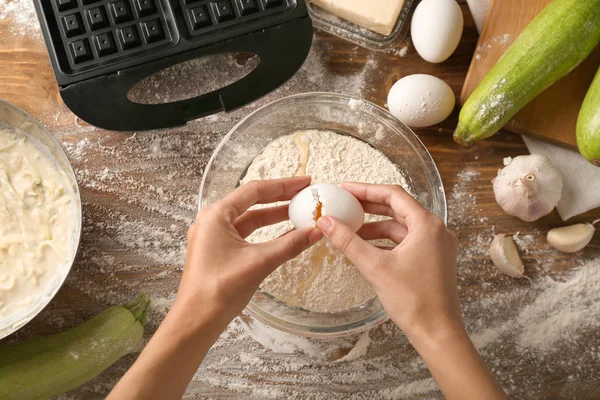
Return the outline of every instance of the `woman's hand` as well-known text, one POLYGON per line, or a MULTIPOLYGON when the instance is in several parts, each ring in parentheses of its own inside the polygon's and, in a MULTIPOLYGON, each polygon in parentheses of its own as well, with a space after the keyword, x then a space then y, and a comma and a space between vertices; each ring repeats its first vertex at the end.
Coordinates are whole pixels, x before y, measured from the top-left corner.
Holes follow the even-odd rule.
POLYGON ((321 239, 323 234, 316 228, 292 231, 267 243, 251 244, 244 239, 261 227, 275 224, 288 219, 288 205, 249 210, 254 204, 263 204, 289 200, 297 193, 310 184, 310 177, 295 177, 284 179, 249 182, 234 191, 221 201, 204 208, 198 213, 195 224, 188 231, 188 250, 186 264, 174 308, 182 307, 196 311, 203 309, 226 325, 243 310, 262 281, 280 265, 295 257, 321 239))
POLYGON ((389 220, 367 223, 355 234, 339 221, 326 217, 319 218, 318 226, 329 238, 336 248, 346 255, 361 272, 373 287, 391 318, 410 338, 414 334, 430 334, 451 328, 463 326, 457 290, 456 267, 458 241, 456 235, 447 229, 441 219, 429 212, 398 185, 375 185, 355 183, 346 183, 342 186, 359 199, 367 213, 389 216, 389 220), (378 248, 365 241, 372 239, 390 239, 398 245, 390 251, 378 248))
POLYGON ((470 340, 463 325, 457 289, 456 264, 458 243, 456 235, 447 229, 442 221, 425 209, 399 186, 347 183, 342 185, 361 201, 367 213, 389 216, 389 220, 365 224, 357 233, 353 233, 346 225, 330 217, 321 217, 317 224, 337 249, 346 255, 372 285, 392 320, 402 329, 428 366, 433 376, 447 399, 508 399, 489 371, 470 340), (371 239, 390 239, 398 245, 391 250, 378 248, 365 241, 371 239))
POLYGON ((262 244, 250 244, 244 239, 257 229, 283 221, 288 218, 287 205, 253 210, 247 210, 255 204, 265 204, 289 200, 298 192, 310 184, 310 177, 293 178, 267 181, 253 181, 235 190, 224 199, 201 210, 197 215, 196 224, 191 227, 188 234, 188 250, 186 264, 175 303, 173 307, 138 359, 109 395, 109 400, 124 399, 179 399, 208 351, 231 320, 243 310, 264 278, 283 263, 293 258, 322 238, 322 232, 314 227, 299 231, 294 230, 283 236, 262 244))

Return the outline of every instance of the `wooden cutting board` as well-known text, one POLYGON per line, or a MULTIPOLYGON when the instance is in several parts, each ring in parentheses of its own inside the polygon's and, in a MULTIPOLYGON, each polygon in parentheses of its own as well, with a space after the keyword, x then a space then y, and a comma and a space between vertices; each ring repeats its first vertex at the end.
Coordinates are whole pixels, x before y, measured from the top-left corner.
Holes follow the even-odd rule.
MULTIPOLYGON (((572 147, 576 145, 575 131, 577 116, 586 93, 600 65, 600 46, 592 54, 585 62, 534 100, 507 125, 505 129, 522 134, 545 139, 572 147)), ((461 100, 463 104, 487 73, 491 69, 526 26, 551 0, 492 0, 461 95, 461 100)))

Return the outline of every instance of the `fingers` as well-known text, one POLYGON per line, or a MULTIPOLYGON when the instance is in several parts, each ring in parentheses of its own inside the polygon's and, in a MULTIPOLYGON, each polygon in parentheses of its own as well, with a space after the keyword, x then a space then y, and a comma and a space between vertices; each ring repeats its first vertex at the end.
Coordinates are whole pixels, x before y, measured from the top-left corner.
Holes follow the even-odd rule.
POLYGON ((399 185, 380 185, 349 182, 341 184, 344 188, 352 193, 355 197, 361 201, 366 201, 388 205, 393 209, 394 213, 403 218, 409 223, 409 220, 416 221, 421 220, 430 214, 423 206, 410 195, 399 185))
POLYGON ((398 244, 400 244, 408 234, 408 230, 406 226, 393 219, 381 221, 364 224, 357 232, 358 236, 365 240, 389 239, 398 244))
POLYGON ((288 219, 288 211, 289 205, 284 205, 259 209, 246 211, 235 221, 234 226, 237 230, 242 238, 245 238, 251 234, 256 230, 260 228, 278 223, 288 219))
POLYGON ((318 229, 311 227, 300 230, 293 230, 278 238, 262 244, 258 245, 263 255, 267 258, 265 264, 269 273, 284 263, 292 259, 319 241, 323 236, 322 232, 318 229))
POLYGON ((223 199, 220 203, 224 206, 231 224, 249 208, 256 204, 263 204, 289 200, 302 189, 310 184, 311 178, 307 176, 280 179, 256 181, 252 181, 238 188, 223 199))
POLYGON ((380 255, 380 250, 368 243, 351 230, 348 226, 336 219, 328 216, 323 216, 317 222, 317 226, 329 239, 336 249, 345 255, 355 265, 360 268, 370 264, 380 255))
POLYGON ((370 213, 370 214, 387 216, 395 218, 397 214, 393 210, 389 205, 367 201, 360 201, 365 213, 370 213))
POLYGON ((368 201, 361 201, 361 205, 362 205, 365 212, 369 214, 387 216, 395 219, 399 222, 405 224, 405 220, 396 213, 394 211, 390 206, 386 204, 376 203, 368 201))

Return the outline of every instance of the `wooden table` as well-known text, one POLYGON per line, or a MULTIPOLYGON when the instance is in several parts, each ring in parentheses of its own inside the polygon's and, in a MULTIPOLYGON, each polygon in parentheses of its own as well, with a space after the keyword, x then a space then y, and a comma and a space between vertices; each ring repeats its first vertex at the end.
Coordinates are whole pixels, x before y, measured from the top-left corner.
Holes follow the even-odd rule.
MULTIPOLYGON (((208 159, 221 138, 239 119, 258 106, 292 93, 320 90, 356 94, 384 106, 388 89, 400 77, 415 73, 433 74, 447 81, 458 96, 476 45, 477 32, 465 2, 460 1, 466 20, 463 38, 454 56, 438 66, 422 61, 410 45, 407 56, 372 52, 318 31, 312 52, 302 70, 281 89, 254 104, 228 115, 214 116, 177 129, 133 133, 111 132, 91 127, 75 117, 61 102, 42 39, 12 34, 14 21, 0 19, 0 97, 25 109, 45 124, 64 146, 77 172, 83 200, 84 225, 80 252, 68 280, 51 303, 37 318, 8 340, 53 333, 78 324, 109 305, 131 299, 137 291, 147 291, 155 301, 145 337, 150 337, 171 303, 182 268, 185 246, 185 233, 195 214, 199 182, 208 159)), ((457 121, 457 111, 442 125, 416 131, 438 165, 448 197, 451 227, 460 235, 459 284, 467 326, 493 370, 514 398, 600 399, 599 333, 597 317, 573 338, 563 337, 546 350, 519 348, 511 332, 498 333, 506 322, 517 334, 519 311, 541 297, 546 279, 566 280, 582 260, 600 256, 600 234, 584 252, 574 255, 557 254, 544 243, 546 229, 562 223, 555 213, 531 225, 505 215, 494 201, 491 182, 505 157, 528 153, 519 136, 505 132, 468 150, 459 148, 450 138, 457 121), (507 278, 494 269, 486 253, 493 232, 529 235, 523 252, 527 273, 534 282, 507 278)), ((276 353, 255 342, 239 321, 234 323, 207 358, 188 390, 188 398, 296 398, 300 399, 371 398, 441 398, 423 364, 402 335, 389 323, 371 332, 372 343, 366 355, 352 362, 334 363, 326 357, 306 355, 305 342, 292 346, 293 354, 276 353)), ((70 398, 101 399, 136 357, 131 354, 89 384, 72 392, 70 398)), ((250 61, 238 56, 222 69, 233 75, 245 69, 250 61)), ((344 354, 356 338, 338 341, 311 342, 313 346, 337 345, 344 354)), ((172 74, 155 81, 156 87, 171 86, 172 74)), ((575 219, 585 221, 600 217, 600 209, 575 219)), ((588 308, 600 301, 597 296, 582 304, 588 308)))

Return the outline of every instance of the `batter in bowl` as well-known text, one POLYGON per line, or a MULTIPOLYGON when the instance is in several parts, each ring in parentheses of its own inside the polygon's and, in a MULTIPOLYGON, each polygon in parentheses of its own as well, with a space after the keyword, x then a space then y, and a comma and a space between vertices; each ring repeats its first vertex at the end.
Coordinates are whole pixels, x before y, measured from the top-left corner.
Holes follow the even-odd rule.
MULTIPOLYGON (((263 152, 254 159, 242 181, 244 183, 254 180, 273 179, 293 176, 308 175, 312 177, 312 183, 327 183, 340 184, 345 181, 355 181, 368 183, 399 184, 408 190, 408 186, 405 178, 397 167, 382 153, 362 140, 330 131, 306 130, 281 137, 267 145, 263 152)), ((333 248, 329 241, 324 239, 294 259, 286 263, 270 275, 261 285, 262 290, 287 303, 314 312, 340 312, 362 305, 374 297, 375 293, 369 284, 347 258, 333 248)), ((293 228, 290 222, 286 222, 263 228, 253 233, 248 239, 252 242, 263 242, 276 238, 293 228)), ((383 218, 367 214, 366 223, 383 218)))
POLYGON ((66 178, 54 161, 42 151, 42 145, 35 140, 18 131, 5 129, 0 129, 0 326, 11 316, 34 303, 35 299, 44 292, 57 273, 72 257, 76 215, 72 189, 69 185, 66 178))

